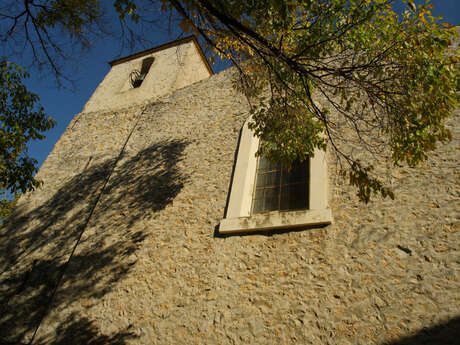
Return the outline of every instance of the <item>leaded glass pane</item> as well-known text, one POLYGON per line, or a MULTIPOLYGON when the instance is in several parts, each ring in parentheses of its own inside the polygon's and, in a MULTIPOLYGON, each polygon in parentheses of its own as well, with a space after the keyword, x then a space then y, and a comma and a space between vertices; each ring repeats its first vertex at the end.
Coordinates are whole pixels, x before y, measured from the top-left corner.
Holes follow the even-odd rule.
POLYGON ((308 161, 294 165, 290 170, 282 168, 280 164, 273 164, 268 159, 261 157, 258 163, 256 182, 256 187, 254 192, 253 205, 253 213, 258 213, 279 210, 289 210, 304 209, 308 208, 308 169, 309 171, 308 161))
MULTIPOLYGON (((254 198, 253 203, 253 213, 259 213, 264 211, 264 201, 263 197, 258 197, 260 198, 254 198)), ((263 195, 263 190, 259 191, 256 191, 263 195)))
POLYGON ((278 210, 279 208, 279 196, 280 188, 276 187, 274 188, 265 189, 264 200, 264 211, 269 211, 278 210))
POLYGON ((263 172, 276 170, 280 170, 281 167, 280 164, 273 163, 266 158, 264 157, 260 157, 259 160, 258 172, 263 172))
POLYGON ((308 207, 308 191, 307 182, 293 185, 287 185, 282 187, 281 192, 280 210, 289 210, 304 209, 308 207))
POLYGON ((272 171, 263 173, 259 173, 256 186, 259 187, 266 187, 279 186, 280 184, 280 179, 281 171, 279 170, 277 171, 272 171))
POLYGON ((283 168, 283 175, 282 184, 288 184, 302 182, 306 181, 308 173, 308 162, 306 161, 301 163, 293 165, 290 170, 286 169, 283 168))

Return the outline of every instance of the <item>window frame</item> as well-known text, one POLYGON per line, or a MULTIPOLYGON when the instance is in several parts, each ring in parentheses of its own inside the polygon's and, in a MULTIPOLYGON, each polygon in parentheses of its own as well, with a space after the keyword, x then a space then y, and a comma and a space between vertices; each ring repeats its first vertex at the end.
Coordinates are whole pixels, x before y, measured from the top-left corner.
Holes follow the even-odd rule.
POLYGON ((258 231, 331 224, 333 220, 331 210, 328 204, 328 183, 326 153, 321 150, 315 150, 314 156, 310 158, 308 209, 291 211, 274 211, 252 214, 252 207, 253 193, 255 188, 258 159, 255 155, 259 145, 259 138, 255 136, 248 126, 250 117, 244 124, 241 134, 228 205, 225 218, 221 220, 219 227, 219 233, 229 233, 258 231))

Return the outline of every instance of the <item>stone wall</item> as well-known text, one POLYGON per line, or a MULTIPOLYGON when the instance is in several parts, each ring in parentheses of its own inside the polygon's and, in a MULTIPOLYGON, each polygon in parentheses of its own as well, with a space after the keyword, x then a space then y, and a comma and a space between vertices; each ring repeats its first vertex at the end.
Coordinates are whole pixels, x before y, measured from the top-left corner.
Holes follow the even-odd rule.
POLYGON ((204 64, 198 48, 196 44, 190 44, 190 46, 187 50, 185 55, 180 62, 176 80, 172 90, 177 90, 192 84, 197 81, 202 80, 207 78, 211 75, 208 70, 204 64))
MULTIPOLYGON (((353 189, 337 177, 334 165, 330 164, 330 185, 334 224, 326 227, 247 235, 217 236, 215 231, 224 214, 240 128, 249 114, 246 99, 232 89, 229 70, 152 102, 116 112, 82 113, 75 118, 40 170, 39 176, 45 181, 44 188, 22 199, 15 220, 1 239, 2 267, 1 284, 0 337, 13 343, 28 342, 37 323, 46 312, 33 344, 405 344, 409 343, 452 344, 458 337, 460 307, 458 165, 459 131, 453 127, 453 141, 439 148, 425 165, 417 169, 402 168, 393 172, 397 199, 393 201, 377 199, 367 205, 358 202, 353 189), (48 309, 48 303, 63 271, 63 277, 48 309)), ((458 124, 458 110, 450 125, 458 124)))

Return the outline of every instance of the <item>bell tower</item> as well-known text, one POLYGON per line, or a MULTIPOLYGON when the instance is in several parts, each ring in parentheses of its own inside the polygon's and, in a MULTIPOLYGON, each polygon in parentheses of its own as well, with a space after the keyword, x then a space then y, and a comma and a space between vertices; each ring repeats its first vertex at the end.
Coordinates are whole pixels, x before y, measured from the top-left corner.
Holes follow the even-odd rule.
POLYGON ((127 107, 147 101, 152 101, 196 82, 207 78, 212 75, 213 71, 195 37, 190 36, 185 38, 170 42, 144 51, 111 61, 111 69, 84 107, 83 112, 92 112, 118 109, 127 107))

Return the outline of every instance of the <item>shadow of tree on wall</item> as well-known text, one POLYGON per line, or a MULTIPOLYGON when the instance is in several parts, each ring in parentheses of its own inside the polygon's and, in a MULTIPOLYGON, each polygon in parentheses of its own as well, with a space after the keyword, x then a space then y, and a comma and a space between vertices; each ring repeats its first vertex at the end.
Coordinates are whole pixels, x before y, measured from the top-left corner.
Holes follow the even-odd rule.
MULTIPOLYGON (((110 336, 101 334, 99 330, 91 321, 86 318, 82 318, 75 313, 73 313, 63 320, 56 329, 56 335, 52 338, 43 338, 33 342, 34 345, 71 345, 75 344, 82 345, 126 345, 129 339, 135 339, 137 336, 129 328, 126 330, 110 336)), ((20 343, 16 341, 6 341, 0 339, 0 345, 25 345, 29 343, 20 343)))
MULTIPOLYGON (((83 172, 64 183, 50 199, 26 214, 17 213, 0 232, 0 343, 27 343, 36 326, 47 310, 53 291, 64 273, 63 278, 53 302, 53 308, 63 308, 77 301, 91 304, 90 299, 101 297, 111 290, 118 281, 122 280, 135 264, 136 258, 135 253, 147 235, 142 221, 168 205, 182 189, 187 177, 179 171, 177 164, 182 158, 187 142, 177 140, 157 143, 131 157, 121 157, 94 163, 83 172), (84 234, 67 267, 66 263, 82 232, 84 234), (112 168, 117 160, 117 167, 112 168)), ((133 336, 130 332, 112 336, 99 335, 88 319, 81 317, 67 318, 58 325, 59 331, 54 339, 47 339, 46 344, 124 344, 124 338, 133 336), (74 340, 66 342, 66 334, 74 340)))
POLYGON ((85 318, 80 319, 76 313, 72 313, 67 319, 60 323, 56 330, 57 337, 50 339, 41 339, 33 344, 36 345, 45 345, 49 344, 58 345, 81 344, 90 345, 125 345, 127 340, 136 338, 135 334, 129 330, 124 331, 111 336, 101 335, 98 329, 93 325, 91 321, 85 318))
POLYGON ((439 324, 432 327, 426 328, 423 329, 412 336, 404 337, 395 341, 388 342, 381 345, 454 345, 460 343, 460 316, 458 316, 452 319, 451 319, 444 323, 439 324))

